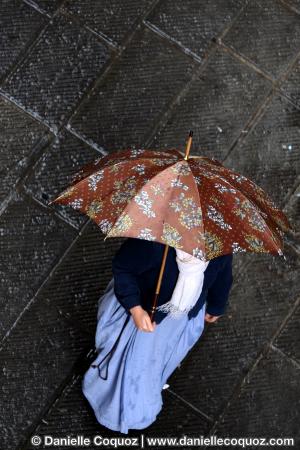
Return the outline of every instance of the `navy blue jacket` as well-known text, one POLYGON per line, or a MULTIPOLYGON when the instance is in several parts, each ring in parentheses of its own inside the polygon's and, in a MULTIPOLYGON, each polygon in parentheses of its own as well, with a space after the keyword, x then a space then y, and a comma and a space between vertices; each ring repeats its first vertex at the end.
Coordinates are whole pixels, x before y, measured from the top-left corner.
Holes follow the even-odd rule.
MULTIPOLYGON (((114 256, 112 263, 112 268, 114 279, 114 291, 118 300, 128 312, 133 306, 140 305, 149 312, 152 305, 162 260, 165 245, 157 242, 134 238, 127 238, 122 244, 114 256)), ((212 259, 205 270, 203 288, 200 297, 188 314, 189 318, 195 316, 206 301, 206 313, 217 316, 224 314, 228 303, 229 292, 232 284, 232 253, 212 259)), ((174 247, 169 247, 157 306, 165 303, 170 300, 175 287, 179 272, 176 260, 176 251, 174 247)), ((168 314, 161 311, 156 311, 154 317, 155 322, 158 323, 168 314)))

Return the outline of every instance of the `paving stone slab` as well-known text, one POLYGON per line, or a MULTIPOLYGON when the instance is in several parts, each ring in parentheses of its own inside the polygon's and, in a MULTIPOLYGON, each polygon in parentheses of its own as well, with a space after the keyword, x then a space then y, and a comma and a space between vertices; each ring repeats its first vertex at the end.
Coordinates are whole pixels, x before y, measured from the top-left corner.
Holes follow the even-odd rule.
MULTIPOLYGON (((130 429, 128 435, 111 430, 98 423, 95 417, 92 409, 82 393, 81 387, 82 377, 79 377, 68 387, 48 415, 46 415, 34 433, 42 437, 46 435, 61 436, 70 435, 75 436, 79 434, 92 439, 98 435, 109 437, 138 437, 142 434, 146 437, 162 436, 163 437, 179 437, 185 434, 189 436, 194 435, 200 436, 206 434, 208 430, 208 425, 188 406, 166 391, 163 391, 163 408, 152 425, 142 430, 130 429)), ((34 447, 29 444, 25 449, 33 449, 34 447)), ((147 445, 147 448, 154 448, 153 446, 147 445)), ((93 449, 98 447, 90 446, 93 449)), ((39 448, 48 448, 43 446, 39 448)))
POLYGON ((234 272, 234 282, 229 300, 229 304, 226 314, 219 319, 219 323, 206 326, 205 332, 187 356, 177 372, 171 375, 168 381, 171 389, 202 411, 212 417, 217 417, 223 409, 234 390, 257 357, 262 348, 272 337, 286 316, 299 295, 300 283, 298 274, 300 262, 295 254, 286 249, 287 262, 280 258, 266 255, 253 255, 252 264, 236 278, 234 272))
POLYGON ((54 13, 61 5, 63 2, 63 0, 25 0, 28 4, 42 12, 50 14, 54 13))
POLYGON ((299 306, 279 335, 273 344, 289 356, 294 359, 300 364, 300 348, 299 344, 300 340, 300 310, 299 306))
POLYGON ((64 321, 50 299, 40 297, 24 314, 18 324, 14 329, 0 352, 2 370, 0 375, 1 385, 0 393, 1 399, 0 407, 1 415, 0 433, 2 446, 7 450, 16 448, 18 443, 26 437, 27 431, 44 412, 45 408, 53 402, 61 386, 69 375, 78 356, 89 348, 90 342, 86 334, 81 332, 77 327, 64 321))
POLYGON ((0 296, 1 311, 0 332, 1 337, 8 331, 30 299, 44 280, 51 269, 57 262, 75 237, 77 231, 57 217, 51 210, 39 205, 29 197, 18 194, 9 204, 0 217, 0 275, 1 279, 0 296))
POLYGON ((52 282, 48 283, 43 289, 42 294, 53 301, 62 316, 74 323, 76 322, 80 329, 89 336, 94 341, 97 321, 96 317, 97 313, 98 302, 101 298, 102 293, 112 277, 111 262, 114 255, 124 238, 120 239, 119 238, 107 239, 104 243, 104 235, 100 232, 100 228, 95 223, 89 223, 83 233, 72 247, 63 261, 56 270, 52 282))
POLYGON ((0 70, 0 79, 13 65, 18 59, 23 56, 23 53, 26 48, 38 34, 47 23, 47 19, 42 16, 20 0, 2 0, 0 4, 0 27, 1 31, 0 50, 1 59, 0 70))
POLYGON ((277 78, 284 73, 293 57, 299 52, 300 30, 300 16, 278 0, 257 0, 250 1, 244 11, 223 39, 225 43, 252 61, 260 68, 277 78))
POLYGON ((120 45, 128 33, 134 30, 137 21, 147 8, 151 7, 153 0, 132 0, 129 2, 125 2, 121 0, 106 0, 99 2, 91 2, 88 0, 68 0, 64 7, 71 13, 77 16, 88 27, 95 32, 104 36, 113 43, 120 45))
POLYGON ((279 206, 283 207, 286 196, 293 186, 299 176, 300 170, 300 144, 299 119, 300 111, 284 98, 278 95, 276 95, 266 108, 262 116, 257 123, 242 141, 235 147, 226 160, 226 165, 234 170, 240 172, 245 176, 250 178, 265 190, 274 202, 279 206))
MULTIPOLYGON (((26 188, 40 201, 48 205, 49 201, 57 197, 71 183, 72 177, 84 164, 104 156, 73 135, 65 131, 58 136, 33 169, 32 173, 26 182, 26 188)), ((76 227, 82 226, 88 218, 83 214, 79 213, 70 207, 66 207, 58 204, 51 206, 68 221, 76 227)))
POLYGON ((190 59, 176 50, 149 30, 144 29, 139 31, 134 40, 123 54, 121 58, 83 106, 76 115, 71 122, 71 126, 80 134, 108 150, 143 144, 146 135, 151 129, 177 93, 187 82, 195 65, 190 59))
POLYGON ((46 128, 31 118, 29 115, 25 114, 4 98, 0 96, 0 175, 0 203, 3 201, 30 163, 30 158, 35 152, 35 148, 46 131, 46 128))
POLYGON ((300 90, 299 85, 300 87, 300 58, 296 63, 291 72, 285 81, 281 86, 281 90, 288 96, 289 96, 294 103, 298 106, 300 107, 300 90))
POLYGON ((218 49, 215 54, 211 56, 205 69, 191 85, 188 91, 177 103, 167 123, 159 129, 151 145, 158 147, 178 147, 184 152, 188 132, 191 128, 194 133, 193 137, 192 154, 201 154, 223 160, 232 144, 238 137, 253 113, 264 100, 271 87, 270 83, 247 66, 242 64, 226 52, 218 49))
POLYGON ((203 0, 188 0, 183 2, 179 0, 167 0, 158 3, 158 5, 147 20, 149 21, 164 33, 187 50, 192 52, 201 58, 203 58, 211 40, 219 35, 223 30, 235 17, 245 3, 245 0, 230 0, 225 2, 221 0, 210 2, 203 0))
POLYGON ((110 55, 106 46, 90 33, 64 17, 56 17, 39 40, 30 55, 6 83, 3 89, 19 104, 32 114, 37 116, 55 131, 70 115, 83 94, 101 72, 110 55))
POLYGON ((253 372, 248 375, 238 396, 230 405, 216 431, 216 435, 221 436, 241 436, 264 437, 268 438, 273 437, 290 437, 296 440, 296 446, 299 441, 300 379, 300 369, 293 362, 277 353, 272 350, 266 357, 261 360, 253 372))

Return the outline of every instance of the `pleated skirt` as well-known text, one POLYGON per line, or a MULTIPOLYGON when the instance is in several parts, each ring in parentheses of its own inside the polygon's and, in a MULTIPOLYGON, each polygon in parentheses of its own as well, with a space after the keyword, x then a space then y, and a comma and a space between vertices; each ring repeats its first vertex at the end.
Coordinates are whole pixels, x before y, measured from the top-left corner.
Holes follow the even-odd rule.
POLYGON ((97 356, 83 376, 82 385, 82 391, 92 408, 99 423, 112 430, 127 434, 129 429, 144 429, 152 424, 163 407, 162 390, 168 379, 200 337, 204 328, 205 303, 196 316, 189 319, 186 314, 178 319, 167 316, 158 324, 153 332, 147 332, 137 329, 131 316, 119 302, 114 293, 114 279, 112 278, 103 294, 99 300, 97 316, 97 326, 95 340, 97 356))

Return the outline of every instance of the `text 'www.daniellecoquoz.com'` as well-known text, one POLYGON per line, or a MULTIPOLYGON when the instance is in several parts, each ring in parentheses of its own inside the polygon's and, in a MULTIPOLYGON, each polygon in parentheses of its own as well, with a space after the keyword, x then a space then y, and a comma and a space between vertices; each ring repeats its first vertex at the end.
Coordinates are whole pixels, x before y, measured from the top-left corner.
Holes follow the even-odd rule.
POLYGON ((132 448, 136 447, 140 449, 150 447, 154 448, 173 447, 191 447, 203 448, 212 446, 227 447, 231 448, 235 447, 239 448, 256 447, 291 447, 296 445, 293 437, 276 437, 272 438, 258 437, 220 437, 215 435, 210 437, 198 436, 190 436, 184 435, 180 437, 146 436, 142 434, 137 437, 106 437, 98 435, 91 438, 83 435, 58 437, 49 435, 39 436, 41 435, 35 435, 31 437, 31 444, 38 449, 39 446, 48 447, 60 447, 58 448, 69 447, 81 448, 96 447, 103 448, 107 447, 111 448, 126 447, 132 448))

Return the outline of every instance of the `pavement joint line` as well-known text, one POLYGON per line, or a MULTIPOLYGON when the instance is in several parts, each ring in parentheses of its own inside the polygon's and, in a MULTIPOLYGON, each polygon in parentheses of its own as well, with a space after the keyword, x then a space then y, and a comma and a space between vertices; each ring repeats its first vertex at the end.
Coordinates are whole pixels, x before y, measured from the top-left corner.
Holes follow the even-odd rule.
POLYGON ((201 57, 188 48, 184 47, 184 46, 169 35, 153 24, 149 21, 144 19, 143 23, 146 27, 156 35, 160 37, 163 40, 176 49, 187 56, 192 58, 195 61, 201 64, 203 61, 203 57, 201 57))
POLYGON ((51 20, 50 20, 45 24, 41 25, 41 27, 37 31, 32 39, 23 50, 13 65, 9 67, 8 71, 1 77, 0 82, 0 87, 2 86, 3 87, 5 83, 11 79, 11 78, 22 65, 25 61, 32 53, 34 49, 36 44, 40 39, 46 31, 51 24, 51 20))
POLYGON ((15 189, 11 190, 1 203, 0 208, 0 216, 2 215, 10 203, 13 199, 15 195, 15 189))
POLYGON ((300 9, 297 9, 297 7, 289 3, 288 3, 284 0, 279 0, 280 3, 284 5, 287 9, 289 9, 298 14, 300 14, 300 9))
POLYGON ((88 26, 84 23, 84 18, 82 21, 79 15, 73 14, 69 11, 63 6, 59 11, 61 15, 67 18, 72 20, 74 22, 81 28, 92 34, 102 42, 109 46, 109 48, 113 51, 118 52, 119 50, 119 45, 112 39, 111 39, 106 35, 105 34, 98 31, 93 30, 92 28, 88 26))
MULTIPOLYGON (((231 153, 235 148, 238 144, 242 144, 244 140, 246 140, 247 136, 255 127, 257 125, 264 114, 266 112, 267 108, 275 96, 278 95, 283 98, 297 109, 300 110, 300 106, 296 104, 277 87, 272 85, 268 94, 263 101, 252 115, 249 120, 245 125, 243 129, 232 145, 229 149, 226 155, 221 162, 226 162, 231 153)), ((291 195, 289 191, 283 201, 283 205, 286 201, 286 198, 290 198, 291 195)), ((299 182, 297 180, 297 185, 299 182)), ((291 189, 293 192, 293 187, 291 189)))
POLYGON ((0 206, 0 216, 1 216, 14 198, 16 194, 20 193, 25 192, 30 198, 41 206, 53 211, 54 215, 64 222, 78 231, 81 227, 77 227, 58 211, 53 207, 46 205, 37 198, 30 190, 26 184, 27 179, 35 169, 38 164, 43 156, 47 151, 52 144, 56 135, 50 136, 46 130, 44 134, 34 146, 28 158, 32 162, 28 162, 27 168, 17 180, 12 188, 1 203, 0 206), (40 152, 38 149, 41 145, 40 152), (45 142, 45 145, 42 143, 45 142))
POLYGON ((92 139, 84 138, 86 137, 82 134, 81 134, 74 128, 68 123, 64 128, 66 130, 80 140, 91 148, 95 150, 101 154, 103 156, 109 155, 107 154, 110 152, 108 152, 101 146, 91 140, 92 139))
POLYGON ((204 419, 208 422, 211 423, 213 422, 213 418, 208 415, 199 409, 197 408, 191 403, 178 394, 174 391, 172 389, 168 388, 167 390, 168 392, 190 408, 197 413, 204 419))
POLYGON ((56 16, 59 12, 62 7, 67 0, 61 0, 59 6, 54 10, 52 14, 41 7, 33 0, 22 0, 22 1, 33 9, 50 19, 56 16))
POLYGON ((55 140, 55 135, 53 135, 46 131, 42 137, 34 147, 33 149, 32 156, 31 160, 28 165, 27 170, 24 171, 21 182, 24 184, 27 180, 30 175, 34 174, 35 171, 39 163, 41 158, 53 144, 55 140), (41 145, 41 149, 39 153, 37 155, 36 146, 38 149, 41 145), (42 141, 46 142, 44 143, 46 144, 42 145, 42 141))
POLYGON ((277 80, 276 79, 272 77, 272 75, 259 68, 259 66, 245 56, 236 51, 236 50, 228 45, 226 45, 223 41, 219 40, 218 39, 217 43, 221 48, 241 63, 249 67, 254 71, 262 76, 269 81, 273 83, 277 80))
POLYGON ((24 114, 29 116, 31 119, 40 124, 45 125, 45 124, 40 121, 42 120, 39 120, 26 111, 17 103, 7 95, 7 94, 2 88, 0 84, 0 99, 1 97, 10 103, 17 109, 24 114))
MULTIPOLYGON (((78 232, 78 233, 68 247, 59 258, 57 262, 48 272, 43 281, 32 297, 25 306, 10 328, 3 337, 0 342, 0 352, 5 344, 14 328, 18 325, 18 323, 26 311, 30 309, 31 306, 35 301, 39 294, 45 286, 47 282, 51 279, 56 270, 62 263, 73 247, 77 242, 91 221, 89 219, 82 227, 78 232)), ((47 206, 43 205, 45 208, 47 206)))
POLYGON ((251 376, 260 362, 270 351, 274 342, 288 322, 293 315, 300 304, 300 297, 298 297, 286 315, 277 329, 273 334, 269 341, 268 341, 263 345, 258 353, 256 358, 245 374, 244 373, 237 383, 231 395, 228 399, 223 409, 217 418, 210 432, 210 433, 214 433, 217 427, 220 422, 225 416, 228 408, 231 404, 238 396, 247 379, 251 376))
POLYGON ((240 7, 240 9, 232 20, 228 22, 228 23, 221 31, 220 35, 216 37, 216 41, 220 39, 221 40, 231 29, 236 23, 242 15, 252 0, 245 0, 244 4, 240 7))
POLYGON ((276 78, 275 78, 270 74, 262 69, 256 64, 245 56, 236 51, 236 50, 220 40, 218 40, 217 44, 242 63, 248 66, 272 83, 274 88, 283 83, 289 75, 294 68, 297 63, 300 56, 300 52, 296 53, 293 57, 288 64, 286 69, 276 78))
POLYGON ((275 94, 274 88, 270 84, 270 89, 267 95, 263 98, 261 103, 259 104, 257 108, 252 114, 249 119, 245 124, 243 128, 240 133, 229 148, 227 153, 222 160, 222 163, 226 163, 227 160, 231 154, 238 144, 243 143, 248 135, 255 127, 259 122, 266 110, 268 106, 271 102, 275 94))
POLYGON ((49 211, 51 210, 56 217, 63 221, 68 225, 75 229, 77 232, 79 229, 76 225, 71 222, 68 221, 66 217, 63 216, 54 208, 52 206, 46 205, 39 199, 30 191, 26 185, 23 185, 21 189, 25 191, 27 195, 29 195, 34 202, 43 207, 46 207, 48 210, 49 211))
POLYGON ((286 69, 282 74, 276 81, 275 84, 282 84, 287 79, 290 74, 294 69, 297 66, 299 58, 300 58, 300 51, 295 54, 295 55, 288 64, 286 69))
POLYGON ((134 37, 136 33, 141 27, 143 23, 152 12, 155 8, 160 2, 162 0, 152 0, 148 7, 144 9, 143 13, 139 16, 135 22, 135 27, 133 31, 129 31, 125 37, 124 37, 123 41, 120 45, 120 48, 122 52, 126 49, 134 37))
POLYGON ((290 362, 298 369, 300 369, 300 363, 292 357, 290 356, 282 350, 275 345, 274 344, 270 344, 270 348, 276 353, 277 353, 282 356, 282 357, 290 362))
POLYGON ((287 93, 283 91, 281 87, 275 86, 274 85, 274 90, 277 94, 281 94, 279 95, 284 98, 292 105, 297 109, 300 110, 300 105, 293 101, 294 100, 290 97, 289 97, 287 93))
POLYGON ((57 127, 52 125, 47 122, 47 120, 43 118, 36 112, 33 113, 20 103, 15 97, 11 95, 3 89, 3 85, 1 88, 0 86, 0 96, 1 96, 11 103, 16 107, 22 112, 38 123, 46 127, 51 132, 56 136, 58 135, 61 127, 57 127))
POLYGON ((50 13, 49 13, 34 2, 33 2, 30 0, 22 0, 25 4, 41 14, 45 16, 50 19, 52 17, 50 13))
MULTIPOLYGON (((51 144, 51 139, 46 130, 41 137, 32 148, 30 155, 27 157, 28 161, 27 167, 24 171, 19 177, 14 184, 12 188, 1 203, 0 208, 0 217, 6 209, 10 202, 14 197, 18 193, 24 188, 24 182, 28 176, 31 172, 32 167, 30 166, 37 164, 40 160, 40 159, 51 144)), ((31 192, 30 195, 33 199, 31 192)), ((28 190, 25 191, 28 192, 28 190)))

